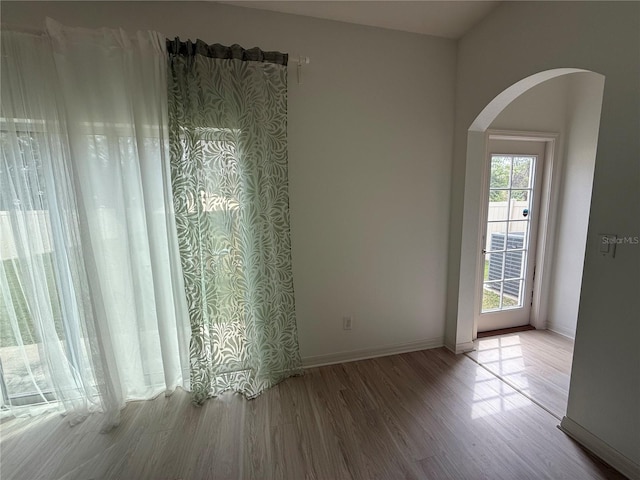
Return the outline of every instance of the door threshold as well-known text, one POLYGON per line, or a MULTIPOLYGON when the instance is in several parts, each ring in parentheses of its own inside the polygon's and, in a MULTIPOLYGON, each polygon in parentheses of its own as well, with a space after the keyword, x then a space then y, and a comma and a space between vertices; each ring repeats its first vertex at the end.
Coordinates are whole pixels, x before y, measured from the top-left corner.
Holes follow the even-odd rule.
POLYGON ((536 329, 531 325, 524 325, 526 326, 515 327, 502 329, 494 330, 483 332, 478 332, 477 338, 483 338, 501 335, 515 333, 532 330, 536 329))

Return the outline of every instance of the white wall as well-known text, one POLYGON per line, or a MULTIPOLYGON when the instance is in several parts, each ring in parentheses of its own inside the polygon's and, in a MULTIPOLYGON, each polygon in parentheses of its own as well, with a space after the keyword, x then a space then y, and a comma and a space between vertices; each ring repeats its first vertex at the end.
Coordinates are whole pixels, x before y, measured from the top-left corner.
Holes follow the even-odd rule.
POLYGON ((598 255, 598 233, 614 233, 625 236, 638 236, 640 213, 640 120, 639 116, 640 92, 638 77, 640 70, 640 4, 634 2, 506 2, 459 41, 453 162, 446 341, 455 345, 460 334, 457 308, 466 170, 467 130, 484 107, 502 91, 522 79, 539 72, 555 68, 572 67, 594 71, 606 77, 591 204, 567 417, 636 465, 640 464, 640 408, 640 350, 636 342, 640 335, 640 246, 629 244, 619 246, 615 260, 598 255))
POLYGON ((309 56, 312 63, 304 68, 303 85, 296 84, 295 67, 290 67, 288 128, 291 222, 295 294, 301 353, 308 362, 328 361, 335 352, 350 352, 345 357, 358 355, 358 351, 398 345, 442 345, 444 331, 445 289, 455 78, 456 43, 451 40, 210 3, 164 2, 1 2, 4 24, 41 27, 45 15, 71 26, 120 27, 126 30, 155 29, 169 36, 262 48, 309 56), (353 331, 342 331, 342 316, 354 315, 353 331))
POLYGON ((502 111, 490 124, 489 129, 555 133, 564 135, 566 123, 567 97, 569 86, 569 79, 565 75, 544 82, 532 88, 521 95, 502 111))
POLYGON ((581 73, 568 76, 569 86, 566 99, 566 117, 565 154, 559 192, 554 258, 551 280, 547 318, 547 328, 571 338, 575 337, 582 280, 595 161, 602 100, 602 79, 590 74, 581 73))

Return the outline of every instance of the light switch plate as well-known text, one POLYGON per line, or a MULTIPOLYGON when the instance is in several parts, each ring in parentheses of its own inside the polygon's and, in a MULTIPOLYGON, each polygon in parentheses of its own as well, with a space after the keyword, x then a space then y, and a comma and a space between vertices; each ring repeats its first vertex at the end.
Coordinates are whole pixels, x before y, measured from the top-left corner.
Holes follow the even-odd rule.
POLYGON ((615 251, 617 243, 617 234, 599 234, 598 236, 599 242, 598 246, 599 252, 602 256, 607 256, 613 258, 615 257, 615 251))

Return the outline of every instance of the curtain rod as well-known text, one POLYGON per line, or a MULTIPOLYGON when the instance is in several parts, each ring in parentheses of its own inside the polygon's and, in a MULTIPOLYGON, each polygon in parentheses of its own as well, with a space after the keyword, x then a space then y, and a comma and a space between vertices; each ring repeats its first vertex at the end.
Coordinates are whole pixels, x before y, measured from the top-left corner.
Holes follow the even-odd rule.
MULTIPOLYGON (((11 30, 23 33, 30 34, 37 36, 45 34, 45 30, 41 28, 11 24, 3 22, 0 22, 0 30, 11 30)), ((310 58, 307 56, 303 56, 301 55, 296 58, 289 58, 289 62, 296 64, 297 76, 297 83, 302 85, 302 66, 310 64, 310 58)))
POLYGON ((309 64, 310 62, 310 58, 306 56, 300 56, 297 58, 290 58, 289 61, 293 63, 302 64, 309 64))

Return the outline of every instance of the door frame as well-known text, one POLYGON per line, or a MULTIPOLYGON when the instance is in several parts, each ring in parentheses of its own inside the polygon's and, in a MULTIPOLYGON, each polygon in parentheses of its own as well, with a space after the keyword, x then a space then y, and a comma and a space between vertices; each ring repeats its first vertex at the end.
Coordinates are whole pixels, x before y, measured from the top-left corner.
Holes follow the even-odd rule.
MULTIPOLYGON (((559 150, 559 133, 526 131, 493 130, 489 129, 485 133, 484 144, 485 148, 482 175, 481 198, 485 199, 488 195, 490 168, 490 164, 487 160, 489 153, 489 140, 524 141, 544 143, 544 150, 545 158, 542 175, 542 183, 540 193, 540 215, 538 221, 536 238, 530 240, 537 242, 535 261, 535 276, 533 282, 534 291, 530 317, 530 324, 537 329, 546 329, 546 320, 548 308, 548 298, 555 233, 556 208, 557 204, 559 179, 561 172, 561 155, 556 154, 559 150)), ((482 298, 478 287, 482 282, 484 271, 484 265, 483 256, 480 252, 483 247, 483 234, 484 228, 479 228, 476 243, 476 264, 473 306, 473 340, 477 338, 478 321, 481 309, 482 298)), ((485 224, 487 220, 487 213, 482 200, 479 206, 479 225, 485 224)))

